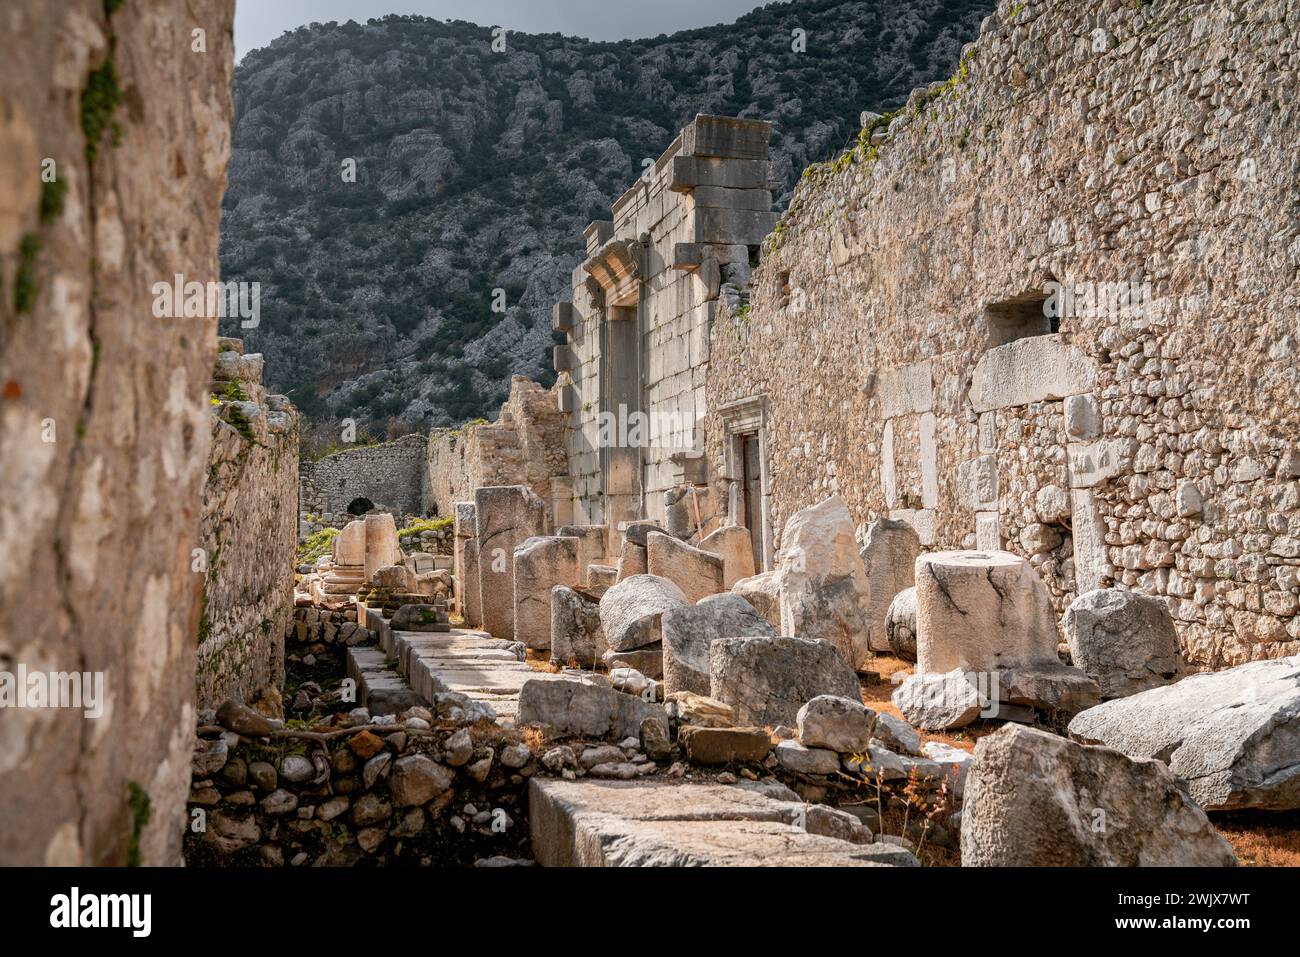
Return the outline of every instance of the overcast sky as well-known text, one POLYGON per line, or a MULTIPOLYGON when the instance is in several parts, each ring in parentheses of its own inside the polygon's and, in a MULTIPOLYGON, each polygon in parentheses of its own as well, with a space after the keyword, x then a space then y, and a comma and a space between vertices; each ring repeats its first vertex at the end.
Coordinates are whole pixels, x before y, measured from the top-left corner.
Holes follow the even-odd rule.
POLYGON ((355 20, 360 23, 392 13, 420 15, 438 19, 460 19, 486 26, 503 26, 510 30, 533 33, 555 32, 599 40, 639 38, 728 22, 762 4, 764 0, 364 0, 237 0, 234 32, 236 55, 264 46, 286 31, 308 23, 355 20))

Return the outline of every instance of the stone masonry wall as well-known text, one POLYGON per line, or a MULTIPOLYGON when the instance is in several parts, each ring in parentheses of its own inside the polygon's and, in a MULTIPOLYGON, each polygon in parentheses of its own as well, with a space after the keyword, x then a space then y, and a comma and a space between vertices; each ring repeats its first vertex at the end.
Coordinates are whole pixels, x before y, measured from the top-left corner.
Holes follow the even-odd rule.
POLYGON ((391 442, 348 449, 328 455, 317 461, 303 463, 299 469, 300 491, 300 540, 322 527, 340 528, 358 516, 347 514, 348 506, 358 498, 369 500, 375 506, 390 510, 397 516, 422 516, 424 512, 424 469, 427 439, 421 434, 412 434, 391 442))
MULTIPOLYGON (((474 488, 499 485, 527 485, 550 507, 557 495, 567 502, 569 485, 564 481, 566 462, 564 447, 564 419, 558 409, 555 394, 525 377, 514 376, 510 394, 495 422, 469 425, 457 430, 437 430, 430 435, 428 445, 425 511, 445 517, 453 515, 453 503, 473 500, 474 488)), ((553 524, 565 524, 553 515, 553 524)))
POLYGON ((264 689, 278 689, 284 679, 284 637, 292 626, 294 570, 298 528, 297 491, 299 423, 296 411, 285 396, 267 396, 261 384, 262 356, 243 354, 239 340, 223 339, 214 375, 208 476, 204 487, 203 538, 207 575, 200 620, 196 676, 196 708, 215 708, 228 698, 252 702, 264 689))
POLYGON ((79 709, 18 708, 0 717, 0 860, 7 865, 178 864, 193 745, 194 650, 203 578, 192 571, 209 443, 209 396, 216 318, 155 318, 152 285, 183 274, 189 282, 219 279, 218 230, 231 132, 232 0, 131 0, 107 16, 102 0, 5 0, 0 12, 0 489, 0 671, 102 672, 106 699, 101 716, 88 719, 79 709), (205 30, 206 53, 191 52, 195 29, 205 30))
POLYGON ((1047 578, 1059 610, 1078 591, 1112 583, 1168 598, 1189 660, 1208 668, 1300 652, 1300 425, 1298 348, 1300 157, 1290 146, 1300 133, 1300 63, 1295 0, 1004 2, 965 51, 954 80, 915 92, 899 114, 869 123, 852 155, 809 171, 765 250, 749 306, 720 317, 714 325, 708 381, 708 451, 718 489, 732 490, 721 407, 749 397, 763 410, 769 520, 774 535, 794 511, 836 491, 861 523, 886 514, 910 520, 928 547, 1003 547, 1028 556, 1047 578), (1064 308, 1054 332, 1041 305, 1055 281, 1082 298, 1106 283, 1138 283, 1137 309, 1064 308))

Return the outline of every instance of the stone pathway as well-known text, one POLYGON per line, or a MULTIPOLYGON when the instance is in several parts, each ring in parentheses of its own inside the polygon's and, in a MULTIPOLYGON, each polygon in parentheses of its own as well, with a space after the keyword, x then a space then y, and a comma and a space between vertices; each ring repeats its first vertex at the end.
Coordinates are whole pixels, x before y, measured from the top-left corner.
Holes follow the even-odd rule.
MULTIPOLYGON (((913 856, 889 844, 859 844, 847 839, 856 827, 848 813, 801 802, 793 792, 776 782, 725 785, 650 778, 632 781, 532 779, 529 792, 529 820, 535 859, 541 866, 915 866, 913 856)), ((350 648, 348 652, 348 674, 358 682, 358 702, 376 712, 395 712, 438 693, 459 692, 491 706, 500 718, 512 720, 518 717, 520 691, 525 681, 566 677, 533 669, 524 660, 523 643, 490 637, 486 632, 453 628, 447 633, 394 632, 377 610, 361 609, 363 623, 379 635, 379 647, 350 648)))

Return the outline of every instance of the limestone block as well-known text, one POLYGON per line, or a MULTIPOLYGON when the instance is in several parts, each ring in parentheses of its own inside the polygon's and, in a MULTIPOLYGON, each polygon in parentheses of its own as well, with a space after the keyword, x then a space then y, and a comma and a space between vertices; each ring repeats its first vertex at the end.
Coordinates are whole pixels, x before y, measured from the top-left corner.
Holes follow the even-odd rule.
POLYGON ((1048 591, 1028 561, 1008 552, 947 551, 924 554, 916 562, 917 640, 918 673, 948 673, 955 669, 978 672, 1056 661, 1057 629, 1048 591))
POLYGON ((781 626, 781 608, 779 580, 775 571, 769 571, 739 580, 732 587, 732 592, 746 599, 774 628, 779 630, 781 626))
POLYGON ((777 571, 780 594, 783 633, 811 640, 826 639, 841 653, 850 667, 856 668, 870 656, 870 587, 856 545, 852 520, 842 499, 834 496, 816 505, 803 509, 791 516, 784 530, 777 571))
POLYGON ((667 490, 664 494, 665 514, 664 531, 683 541, 696 542, 719 528, 721 520, 720 510, 715 497, 708 487, 684 485, 667 490))
POLYGON ((552 678, 548 680, 532 679, 523 682, 519 699, 519 723, 524 724, 537 724, 551 727, 558 735, 575 735, 599 739, 608 738, 619 740, 632 736, 639 737, 641 722, 647 718, 657 718, 667 727, 667 718, 662 706, 599 684, 568 678, 552 678))
POLYGON ((700 114, 683 129, 681 155, 695 157, 714 157, 727 160, 767 161, 772 125, 769 121, 700 114))
POLYGON ((1231 849, 1170 770, 1157 761, 1133 760, 1109 748, 1083 746, 1044 731, 1010 725, 978 741, 965 786, 961 828, 962 865, 1037 867, 1050 866, 1232 866, 1237 862, 1231 849), (1085 826, 1096 818, 1101 811, 1113 826, 1085 826))
POLYGON ((982 715, 988 716, 994 713, 992 703, 959 667, 947 673, 919 672, 905 679, 892 694, 892 700, 908 723, 916 727, 932 731, 952 730, 969 725, 982 715))
POLYGON ((719 207, 723 208, 770 211, 772 207, 772 195, 769 190, 761 188, 742 189, 720 186, 700 185, 690 192, 691 199, 697 207, 719 207))
POLYGON ((366 554, 366 528, 364 520, 358 519, 347 524, 334 539, 332 550, 333 561, 336 566, 341 565, 364 567, 366 554))
POLYGON ((751 636, 776 636, 776 630, 741 596, 731 593, 706 596, 696 604, 671 608, 663 613, 661 620, 663 647, 663 669, 665 692, 689 691, 707 697, 710 689, 709 662, 709 646, 719 638, 751 636))
POLYGON ((739 580, 754 576, 755 570, 751 534, 746 527, 731 524, 718 529, 703 538, 699 544, 700 549, 718 556, 723 560, 723 587, 730 590, 739 580))
POLYGON ((460 604, 460 612, 467 627, 478 627, 482 626, 481 573, 479 566, 478 538, 463 539, 462 561, 456 582, 460 604))
POLYGON ((624 542, 621 551, 618 562, 616 581, 621 582, 629 578, 647 573, 648 565, 647 550, 645 546, 638 545, 633 542, 624 542))
POLYGON ((617 566, 594 564, 588 566, 586 590, 598 599, 619 580, 617 566))
POLYGON ((761 189, 768 185, 769 165, 766 159, 735 160, 725 161, 713 158, 682 156, 675 156, 672 160, 668 184, 668 189, 679 192, 687 192, 701 186, 717 186, 739 189, 761 189))
POLYGON ((991 349, 978 362, 973 373, 970 394, 971 404, 977 413, 1090 392, 1096 387, 1097 372, 1095 363, 1081 351, 1068 344, 1061 335, 1043 335, 1019 339, 991 349))
POLYGON ((496 638, 514 638, 514 548, 527 539, 544 533, 544 502, 526 486, 488 486, 475 489, 475 516, 478 551, 482 627, 496 638))
POLYGON ((688 241, 715 244, 759 245, 774 228, 779 215, 772 211, 732 209, 709 207, 697 207, 694 212, 694 229, 688 241))
POLYGON ((860 700, 823 695, 809 700, 797 713, 798 740, 804 746, 810 748, 822 748, 841 753, 862 753, 869 749, 877 721, 877 712, 865 707, 860 700))
POLYGON ((615 652, 623 652, 653 644, 661 640, 661 617, 667 610, 688 604, 686 596, 678 586, 668 579, 649 575, 638 575, 619 582, 600 599, 600 615, 609 648, 615 652))
POLYGON ((736 724, 758 726, 794 725, 801 706, 819 695, 831 695, 861 701, 861 694, 856 674, 830 643, 783 636, 722 638, 711 642, 709 650, 710 674, 710 696, 734 709, 736 724))
POLYGON ((675 583, 692 603, 696 602, 707 596, 724 591, 724 575, 723 560, 717 555, 689 545, 663 532, 654 532, 648 536, 647 559, 648 574, 666 579, 675 583))
POLYGON ((890 604, 898 594, 913 585, 915 561, 921 552, 920 540, 913 528, 906 523, 887 519, 879 519, 868 526, 860 555, 870 587, 868 610, 871 650, 882 652, 891 651, 887 631, 887 621, 890 604))
POLYGON ((997 510, 998 486, 997 458, 995 454, 987 454, 962 463, 958 467, 957 483, 962 503, 968 507, 977 510, 997 510))
POLYGON ((561 536, 574 537, 578 539, 579 565, 584 574, 589 565, 604 563, 608 533, 608 526, 601 524, 571 524, 559 527, 554 534, 561 536))
POLYGON ((1097 506, 1093 492, 1088 489, 1072 488, 1071 492, 1072 538, 1074 553, 1076 589, 1080 593, 1102 587, 1115 577, 1105 540, 1106 526, 1097 506))
POLYGON ((999 550, 1003 547, 999 513, 994 511, 976 513, 976 529, 975 536, 976 548, 980 550, 999 550))
POLYGON ((580 585, 579 542, 576 537, 530 537, 513 550, 515 640, 524 642, 527 647, 545 651, 551 647, 552 589, 558 585, 573 587, 580 585))
POLYGON ((880 417, 885 420, 903 415, 930 412, 933 407, 932 363, 929 359, 903 367, 880 370, 878 375, 876 389, 881 408, 880 417))
POLYGON ((396 564, 402 560, 402 554, 398 540, 397 529, 393 515, 386 512, 368 514, 364 520, 365 542, 365 575, 367 580, 372 580, 379 568, 396 564))
POLYGON ((599 604, 574 589, 563 585, 556 585, 551 591, 551 660, 564 665, 574 662, 591 669, 607 649, 599 613, 599 604))
POLYGON ((1077 440, 1090 440, 1096 438, 1100 430, 1100 418, 1096 398, 1091 394, 1068 396, 1064 403, 1064 425, 1066 433, 1070 438, 1077 440))
POLYGON ((1132 465, 1138 446, 1137 442, 1130 438, 1114 438, 1100 440, 1090 443, 1072 443, 1066 447, 1072 488, 1091 488, 1127 472, 1132 465))
POLYGON ((1191 675, 1178 682, 1101 704, 1074 717, 1069 724, 1069 735, 1077 741, 1114 748, 1133 758, 1158 758, 1187 783, 1192 797, 1210 811, 1249 807, 1277 810, 1300 808, 1300 776, 1297 772, 1297 736, 1300 720, 1300 656, 1253 662, 1221 671, 1191 675))
POLYGON ((1102 697, 1107 699, 1127 696, 1175 681, 1187 670, 1168 605, 1164 600, 1118 589, 1097 589, 1081 595, 1067 607, 1062 624, 1074 664, 1099 682, 1102 697))

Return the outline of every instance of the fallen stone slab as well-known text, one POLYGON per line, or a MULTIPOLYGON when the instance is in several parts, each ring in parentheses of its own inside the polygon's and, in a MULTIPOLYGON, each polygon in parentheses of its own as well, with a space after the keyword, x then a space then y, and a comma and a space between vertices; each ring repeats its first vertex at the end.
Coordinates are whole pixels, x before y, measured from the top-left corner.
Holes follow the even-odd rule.
POLYGON ((826 694, 862 700, 857 675, 831 643, 791 637, 746 637, 719 638, 710 644, 710 697, 731 706, 740 725, 771 726, 795 723, 799 709, 812 698, 826 694))
POLYGON ((724 572, 723 559, 714 553, 690 545, 662 532, 651 532, 647 537, 647 574, 669 580, 680 588, 689 602, 695 603, 707 596, 724 591, 724 572))
POLYGON ((1169 607, 1164 600, 1114 588, 1093 590, 1077 597, 1066 610, 1062 624, 1074 665, 1099 682, 1101 698, 1110 699, 1128 696, 1173 682, 1187 671, 1169 607))
POLYGON ((671 608, 662 615, 661 630, 663 638, 663 673, 666 692, 688 691, 707 696, 710 691, 709 664, 709 646, 719 638, 749 636, 776 636, 775 630, 743 597, 730 593, 706 596, 696 604, 671 608))
POLYGON ((717 529, 700 540, 698 548, 718 556, 723 562, 723 587, 729 590, 739 581, 754 576, 755 570, 753 547, 749 530, 743 526, 729 525, 717 529))
POLYGON ((1073 717, 1068 730, 1073 740, 1112 747, 1133 758, 1157 758, 1167 763, 1171 771, 1186 783, 1193 798, 1210 811, 1252 807, 1273 810, 1300 809, 1300 656, 1255 662, 1216 672, 1191 675, 1176 683, 1100 704, 1073 717))
POLYGON ((666 694, 665 707, 670 717, 674 717, 680 725, 726 728, 736 725, 734 709, 723 703, 711 698, 684 691, 666 694))
POLYGON ((549 867, 598 866, 917 866, 916 858, 905 850, 885 844, 862 844, 814 832, 821 829, 862 836, 862 829, 843 812, 774 799, 755 789, 706 784, 672 784, 644 780, 599 782, 532 778, 529 786, 529 818, 534 856, 540 865, 549 867))
POLYGON ((718 765, 736 763, 761 763, 771 751, 773 746, 769 733, 763 728, 720 728, 697 726, 684 726, 679 730, 678 742, 689 760, 696 764, 707 765, 718 765))
POLYGON ((571 678, 556 677, 552 680, 533 679, 524 682, 519 695, 519 718, 523 723, 544 725, 561 735, 583 736, 598 739, 640 737, 641 722, 647 718, 658 718, 667 727, 667 717, 662 706, 605 686, 571 678))
POLYGON ((870 586, 856 545, 852 517, 840 496, 835 496, 797 512, 786 522, 776 571, 781 601, 781 633, 811 640, 826 640, 835 646, 853 669, 863 665, 870 656, 870 586))
POLYGON ((661 617, 665 611, 688 604, 686 596, 677 585, 665 578, 651 575, 635 575, 616 584, 600 600, 600 616, 609 650, 619 652, 628 651, 661 641, 661 617))
POLYGON ((836 751, 820 748, 809 748, 795 740, 784 740, 777 745, 774 751, 778 764, 787 771, 808 775, 831 775, 836 773, 840 766, 840 756, 836 751))
POLYGON ((998 701, 1012 705, 1029 707, 1042 711, 1073 715, 1096 705, 1100 700, 1100 689, 1097 681, 1080 670, 1058 662, 996 671, 990 674, 989 694, 992 698, 995 685, 998 701))
POLYGON ((966 782, 961 821, 962 866, 1233 866, 1236 862, 1234 853, 1166 765, 1151 759, 1134 760, 1111 748, 1088 747, 1037 729, 1009 725, 978 741, 966 782))

